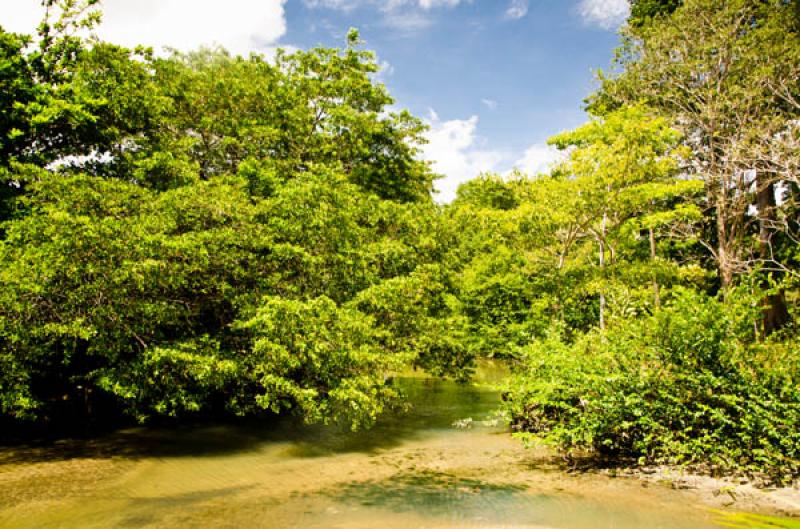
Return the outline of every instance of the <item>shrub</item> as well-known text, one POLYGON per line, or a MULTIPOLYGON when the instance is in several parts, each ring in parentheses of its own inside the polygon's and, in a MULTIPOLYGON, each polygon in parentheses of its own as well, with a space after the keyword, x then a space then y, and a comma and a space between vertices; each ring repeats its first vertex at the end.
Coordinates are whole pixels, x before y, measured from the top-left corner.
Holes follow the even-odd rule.
POLYGON ((526 348, 520 368, 511 382, 506 401, 515 427, 522 435, 549 443, 566 452, 583 451, 619 458, 636 458, 640 464, 686 464, 707 463, 725 471, 759 471, 780 478, 798 474, 800 445, 800 396, 798 370, 800 352, 794 342, 752 343, 753 302, 742 296, 723 302, 691 291, 678 292, 663 309, 649 317, 621 323, 603 333, 594 330, 568 343, 559 328, 526 348))

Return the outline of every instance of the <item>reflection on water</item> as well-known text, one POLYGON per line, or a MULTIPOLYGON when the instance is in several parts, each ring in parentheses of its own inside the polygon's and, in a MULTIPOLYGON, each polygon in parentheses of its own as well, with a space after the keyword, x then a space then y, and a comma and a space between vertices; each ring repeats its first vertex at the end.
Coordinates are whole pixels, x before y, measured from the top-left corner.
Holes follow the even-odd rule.
MULTIPOLYGON (((522 449, 503 428, 491 422, 500 395, 486 385, 464 385, 418 377, 405 377, 397 380, 408 395, 413 409, 383 418, 373 430, 354 434, 340 428, 308 427, 288 419, 261 425, 223 425, 166 430, 137 428, 94 441, 61 443, 53 447, 0 450, 0 528, 143 528, 147 527, 358 528, 557 528, 672 529, 713 527, 705 510, 691 505, 690 496, 678 491, 644 488, 634 482, 584 475, 568 475, 549 465, 540 454, 522 449), (456 421, 467 428, 453 428, 456 421)), ((490 380, 499 374, 485 365, 478 378, 490 380)))

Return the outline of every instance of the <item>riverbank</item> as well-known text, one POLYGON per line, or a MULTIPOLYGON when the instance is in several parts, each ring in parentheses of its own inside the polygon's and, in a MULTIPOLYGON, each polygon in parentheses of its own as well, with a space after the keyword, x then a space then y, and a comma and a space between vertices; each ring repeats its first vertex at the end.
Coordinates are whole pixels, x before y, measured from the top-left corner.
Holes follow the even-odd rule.
POLYGON ((619 479, 629 479, 641 482, 643 486, 655 486, 690 491, 700 502, 713 508, 742 510, 766 515, 800 517, 800 483, 796 482, 788 486, 775 486, 757 478, 753 479, 735 476, 719 477, 697 474, 679 467, 658 466, 626 469, 605 469, 593 471, 597 474, 619 479))

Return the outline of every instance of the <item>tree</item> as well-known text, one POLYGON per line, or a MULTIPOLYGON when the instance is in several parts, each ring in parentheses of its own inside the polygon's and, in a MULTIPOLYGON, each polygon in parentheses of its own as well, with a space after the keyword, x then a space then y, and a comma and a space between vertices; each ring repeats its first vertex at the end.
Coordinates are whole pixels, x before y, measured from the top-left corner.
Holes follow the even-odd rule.
MULTIPOLYGON (((780 1, 738 0, 731 2, 711 2, 707 0, 687 0, 670 16, 657 19, 647 26, 628 33, 619 58, 624 71, 616 78, 607 79, 593 102, 596 111, 609 107, 609 101, 628 102, 644 98, 650 106, 667 116, 684 134, 686 143, 692 150, 692 171, 704 180, 709 211, 707 216, 714 230, 702 237, 717 265, 722 289, 727 291, 733 284, 736 276, 759 269, 774 280, 789 271, 776 258, 770 244, 783 216, 775 204, 776 194, 786 180, 784 167, 791 162, 777 160, 781 144, 791 132, 798 108, 793 102, 797 98, 798 41, 791 3, 780 1)), ((781 294, 766 299, 764 330, 769 333, 786 324, 788 314, 781 294)))
MULTIPOLYGON (((561 134, 550 139, 550 143, 562 149, 574 147, 563 169, 574 177, 575 191, 580 195, 582 218, 578 228, 596 240, 598 248, 598 265, 602 283, 608 261, 616 260, 615 233, 635 216, 643 216, 657 211, 657 205, 675 197, 690 195, 698 188, 696 180, 675 178, 680 167, 679 133, 670 127, 664 118, 652 118, 642 106, 622 108, 602 118, 597 118, 574 131, 561 134)), ((605 328, 606 293, 602 288, 599 292, 600 301, 599 326, 605 328)), ((651 242, 651 258, 655 261, 655 242, 651 242)))
POLYGON ((394 103, 384 86, 373 82, 370 76, 378 70, 373 53, 356 49, 357 41, 352 39, 347 50, 319 49, 289 53, 279 51, 273 63, 262 56, 232 57, 223 50, 203 50, 154 61, 155 82, 170 103, 159 131, 147 138, 142 153, 131 153, 139 167, 149 167, 163 159, 163 152, 169 152, 195 167, 201 179, 225 173, 235 173, 243 162, 269 160, 277 178, 284 181, 310 169, 311 164, 324 164, 337 168, 366 190, 385 198, 402 201, 429 200, 433 175, 426 164, 415 159, 424 128, 421 121, 406 112, 386 112, 387 106, 394 103))
POLYGON ((448 326, 457 319, 448 303, 450 286, 433 264, 444 255, 438 236, 438 211, 429 194, 433 175, 426 163, 415 159, 423 123, 406 112, 386 113, 391 96, 371 75, 377 70, 373 54, 358 50, 357 34, 351 33, 347 50, 320 49, 279 54, 273 63, 262 56, 234 57, 220 49, 156 58, 146 49, 130 50, 75 35, 96 21, 91 1, 48 2, 61 16, 58 23, 42 23, 39 51, 28 51, 29 38, 0 33, 2 108, 2 178, 13 199, 4 203, 0 259, 0 413, 17 419, 87 421, 106 410, 146 421, 154 417, 296 411, 310 421, 343 421, 354 427, 368 425, 398 397, 386 375, 403 365, 415 364, 435 373, 463 378, 472 362, 448 326), (369 304, 384 293, 397 300, 379 309, 369 304), (391 323, 413 314, 417 323, 401 329, 391 323), (427 295, 417 298, 416 289, 423 284, 427 295))
POLYGON ((11 161, 22 155, 26 147, 25 138, 29 137, 30 122, 20 107, 30 104, 37 96, 37 87, 34 80, 30 64, 23 51, 29 43, 29 39, 23 36, 5 32, 0 27, 0 222, 10 217, 11 198, 17 194, 19 187, 15 185, 10 175, 11 161))

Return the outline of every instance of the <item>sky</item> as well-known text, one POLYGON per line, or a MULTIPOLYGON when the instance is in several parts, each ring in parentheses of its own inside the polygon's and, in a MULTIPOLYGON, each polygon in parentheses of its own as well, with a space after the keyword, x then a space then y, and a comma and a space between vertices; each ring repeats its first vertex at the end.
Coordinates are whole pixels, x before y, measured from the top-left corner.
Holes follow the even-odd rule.
MULTIPOLYGON (((443 177, 436 182, 438 202, 451 201, 459 184, 484 172, 507 173, 514 168, 530 173, 546 170, 560 155, 545 143, 553 134, 576 127, 587 120, 581 102, 594 89, 594 70, 609 67, 618 39, 616 31, 628 14, 628 0, 103 0, 104 20, 97 33, 103 39, 125 45, 149 44, 158 50, 165 46, 188 50, 204 44, 220 44, 236 53, 262 52, 270 54, 278 47, 307 49, 316 46, 343 46, 348 28, 358 28, 366 47, 376 52, 382 69, 378 76, 396 100, 395 108, 405 108, 425 120, 430 127, 422 154, 443 177)), ((0 24, 5 30, 32 33, 41 15, 40 0, 1 0, 0 24)))

